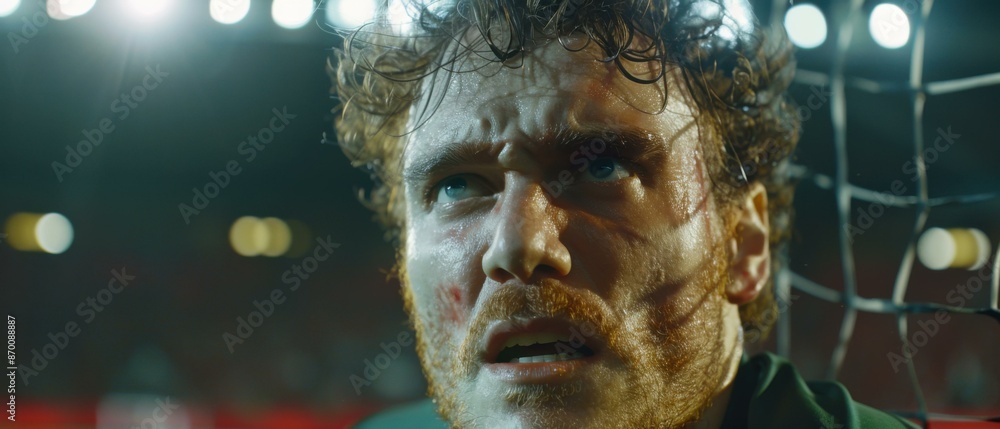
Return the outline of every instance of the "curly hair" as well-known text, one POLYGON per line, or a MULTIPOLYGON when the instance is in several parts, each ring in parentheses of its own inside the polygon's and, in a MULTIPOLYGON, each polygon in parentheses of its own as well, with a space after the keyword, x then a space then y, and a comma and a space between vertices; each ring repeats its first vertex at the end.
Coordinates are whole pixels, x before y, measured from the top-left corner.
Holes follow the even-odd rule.
MULTIPOLYGON (((407 122, 414 102, 435 88, 422 86, 427 77, 454 64, 466 55, 478 55, 509 67, 519 67, 518 58, 535 37, 563 40, 567 35, 582 36, 598 46, 606 57, 600 61, 613 62, 626 78, 639 83, 666 85, 668 66, 680 68, 683 85, 696 105, 712 178, 714 198, 725 207, 731 207, 747 191, 747 184, 758 181, 768 190, 772 274, 782 267, 791 224, 791 202, 794 186, 784 169, 798 139, 800 125, 794 109, 783 96, 795 72, 791 46, 781 28, 766 29, 757 24, 748 10, 732 12, 736 0, 449 0, 445 3, 416 5, 409 11, 412 29, 391 22, 384 8, 378 20, 346 35, 343 49, 337 49, 328 65, 339 114, 335 126, 339 144, 354 166, 368 170, 375 185, 358 196, 375 213, 397 248, 397 269, 402 256, 405 230, 400 175, 407 122), (644 80, 629 73, 626 63, 659 62, 660 76, 644 80), (478 32, 478 43, 468 44, 463 35, 478 32)), ((739 307, 744 328, 766 335, 777 314, 771 280, 755 300, 739 307)))

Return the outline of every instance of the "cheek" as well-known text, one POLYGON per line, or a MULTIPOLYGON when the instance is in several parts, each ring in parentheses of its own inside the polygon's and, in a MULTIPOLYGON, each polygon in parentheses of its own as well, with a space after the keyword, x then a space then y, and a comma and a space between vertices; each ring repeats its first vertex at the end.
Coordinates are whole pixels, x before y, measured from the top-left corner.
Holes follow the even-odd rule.
POLYGON ((676 149, 671 154, 667 169, 670 175, 669 180, 672 184, 669 200, 669 204, 678 224, 682 224, 691 221, 693 217, 707 213, 710 200, 710 183, 706 166, 700 144, 693 144, 692 140, 697 137, 689 134, 690 138, 684 139, 686 144, 678 144, 676 149))
POLYGON ((423 245, 408 248, 410 252, 407 258, 407 274, 415 296, 414 309, 426 325, 436 327, 443 332, 466 326, 470 312, 471 293, 467 285, 475 284, 478 280, 477 273, 483 271, 471 245, 473 236, 470 226, 441 229, 436 225, 426 225, 420 224, 421 228, 410 229, 411 237, 423 245))
POLYGON ((675 181, 670 193, 669 202, 683 243, 687 245, 685 251, 692 255, 699 254, 703 257, 709 257, 724 235, 716 212, 718 208, 714 201, 712 190, 712 183, 701 144, 686 138, 687 143, 679 146, 684 146, 683 151, 694 156, 673 156, 669 167, 675 176, 671 179, 675 181))
POLYGON ((463 326, 467 319, 467 310, 463 304, 464 300, 462 290, 459 285, 452 283, 449 283, 436 286, 435 301, 435 305, 438 309, 436 317, 438 322, 442 325, 454 327, 463 326))
POLYGON ((707 268, 724 262, 713 259, 713 252, 719 245, 720 229, 711 192, 711 182, 707 176, 701 154, 696 152, 693 144, 686 143, 671 152, 665 167, 665 179, 659 185, 664 186, 647 195, 656 195, 650 200, 648 218, 642 223, 647 229, 642 242, 648 247, 633 250, 634 257, 626 260, 633 262, 632 272, 648 275, 638 281, 656 290, 653 302, 663 302, 675 294, 707 268))

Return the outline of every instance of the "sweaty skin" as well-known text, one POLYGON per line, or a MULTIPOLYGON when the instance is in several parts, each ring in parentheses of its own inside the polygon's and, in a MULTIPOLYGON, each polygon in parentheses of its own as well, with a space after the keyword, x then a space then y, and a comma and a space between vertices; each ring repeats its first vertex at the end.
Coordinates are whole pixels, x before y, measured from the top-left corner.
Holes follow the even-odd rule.
MULTIPOLYGON (((432 77, 435 95, 414 104, 403 160, 405 211, 404 294, 418 336, 418 351, 440 413, 455 426, 493 428, 719 427, 743 348, 737 305, 755 297, 756 277, 766 275, 766 240, 735 240, 730 214, 723 218, 714 197, 692 104, 677 83, 675 72, 667 71, 666 86, 631 83, 594 48, 572 53, 558 43, 542 41, 528 49, 519 68, 504 67, 471 57, 457 66, 462 72, 439 71, 432 77), (594 328, 584 340, 600 350, 591 362, 555 381, 528 383, 507 380, 486 369, 483 352, 489 329, 500 321, 550 317, 594 328), (731 262, 749 254, 763 271, 735 272, 731 262), (744 241, 758 248, 743 249, 744 241)), ((765 196, 757 186, 741 224, 766 230, 765 196)), ((647 64, 631 64, 638 76, 656 74, 647 64)))

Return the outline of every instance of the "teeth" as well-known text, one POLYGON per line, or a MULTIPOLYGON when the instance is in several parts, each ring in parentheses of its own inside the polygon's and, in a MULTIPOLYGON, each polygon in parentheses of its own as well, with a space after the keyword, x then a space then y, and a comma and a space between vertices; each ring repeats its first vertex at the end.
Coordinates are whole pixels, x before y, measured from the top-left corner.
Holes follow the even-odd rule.
POLYGON ((507 339, 502 349, 515 346, 529 346, 535 344, 543 344, 557 342, 557 341, 570 342, 570 339, 568 335, 561 335, 554 333, 538 333, 534 334, 525 334, 513 336, 507 339))
POLYGON ((534 356, 526 356, 512 359, 510 363, 533 363, 550 362, 565 361, 584 357, 583 353, 577 352, 570 354, 563 353, 534 356))

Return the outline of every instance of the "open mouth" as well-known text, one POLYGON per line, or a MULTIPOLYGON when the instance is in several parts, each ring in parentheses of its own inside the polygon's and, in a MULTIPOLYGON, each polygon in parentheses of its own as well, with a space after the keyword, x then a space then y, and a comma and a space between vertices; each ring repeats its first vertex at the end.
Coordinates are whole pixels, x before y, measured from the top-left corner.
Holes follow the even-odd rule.
POLYGON ((574 323, 564 319, 544 318, 545 319, 508 320, 495 323, 489 328, 485 337, 485 348, 481 354, 483 368, 490 379, 513 385, 537 385, 563 383, 587 374, 586 369, 603 359, 603 341, 598 335, 594 325, 587 323, 574 323))
POLYGON ((551 332, 515 335, 507 338, 503 346, 493 362, 500 363, 533 363, 566 361, 588 357, 594 355, 594 351, 584 344, 576 343, 570 334, 562 335, 551 332))
POLYGON ((561 319, 532 319, 524 322, 505 321, 493 326, 487 334, 487 346, 483 357, 486 364, 514 364, 551 363, 578 360, 594 356, 599 352, 599 341, 595 336, 594 329, 586 329, 589 325, 582 327, 561 319))

